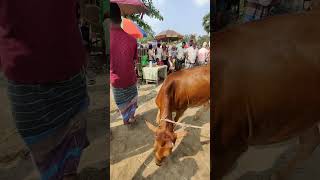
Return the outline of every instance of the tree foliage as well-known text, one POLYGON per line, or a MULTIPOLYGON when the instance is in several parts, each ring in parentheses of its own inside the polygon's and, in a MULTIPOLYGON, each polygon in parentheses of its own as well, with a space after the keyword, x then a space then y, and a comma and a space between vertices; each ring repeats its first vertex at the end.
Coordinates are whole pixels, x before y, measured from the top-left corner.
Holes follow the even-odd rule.
POLYGON ((187 43, 191 40, 196 40, 196 35, 194 34, 188 34, 184 35, 183 41, 187 43))
MULTIPOLYGON (((134 14, 127 17, 129 18, 138 24, 141 28, 145 30, 147 34, 151 34, 153 37, 155 34, 151 27, 148 23, 143 20, 144 15, 134 14)), ((154 6, 153 1, 154 0, 142 0, 143 3, 147 6, 149 10, 146 14, 147 15, 151 18, 157 19, 158 20, 163 21, 163 17, 158 9, 154 6)))
POLYGON ((210 12, 204 16, 203 19, 202 25, 205 31, 208 33, 210 32, 210 12))
POLYGON ((148 36, 139 40, 140 43, 144 44, 150 41, 153 41, 154 40, 154 36, 152 34, 148 34, 148 36))

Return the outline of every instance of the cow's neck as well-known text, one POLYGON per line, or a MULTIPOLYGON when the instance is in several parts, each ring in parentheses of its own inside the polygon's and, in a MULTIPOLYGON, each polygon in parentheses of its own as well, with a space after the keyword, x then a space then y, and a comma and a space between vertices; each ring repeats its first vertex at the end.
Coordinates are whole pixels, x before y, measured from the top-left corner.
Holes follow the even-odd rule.
POLYGON ((171 123, 163 120, 167 119, 171 120, 172 118, 172 113, 169 109, 168 107, 170 106, 166 106, 167 108, 162 110, 161 112, 160 110, 160 115, 161 119, 160 124, 160 128, 167 129, 171 132, 173 132, 174 126, 175 125, 171 123))
POLYGON ((171 132, 173 132, 174 128, 174 124, 163 120, 160 122, 160 129, 166 129, 170 131, 171 132))

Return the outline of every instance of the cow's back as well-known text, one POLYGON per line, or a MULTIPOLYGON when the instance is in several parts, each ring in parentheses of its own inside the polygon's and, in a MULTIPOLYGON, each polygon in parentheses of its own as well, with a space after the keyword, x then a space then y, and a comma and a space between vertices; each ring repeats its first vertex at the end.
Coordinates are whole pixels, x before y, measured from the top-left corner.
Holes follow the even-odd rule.
POLYGON ((161 109, 161 107, 165 106, 171 108, 171 111, 175 111, 177 110, 186 108, 186 106, 190 105, 189 107, 201 105, 204 101, 205 98, 207 102, 210 97, 210 66, 202 66, 194 68, 182 70, 171 74, 166 78, 157 96, 156 101, 157 106, 161 109))
POLYGON ((252 133, 249 143, 256 144, 263 144, 275 142, 291 137, 312 126, 315 122, 320 120, 320 72, 320 24, 317 22, 319 18, 319 13, 315 13, 279 16, 267 18, 266 20, 242 25, 213 35, 214 37, 215 51, 213 55, 213 98, 215 109, 214 124, 220 125, 229 123, 231 128, 237 128, 243 132, 238 132, 244 139, 252 133))

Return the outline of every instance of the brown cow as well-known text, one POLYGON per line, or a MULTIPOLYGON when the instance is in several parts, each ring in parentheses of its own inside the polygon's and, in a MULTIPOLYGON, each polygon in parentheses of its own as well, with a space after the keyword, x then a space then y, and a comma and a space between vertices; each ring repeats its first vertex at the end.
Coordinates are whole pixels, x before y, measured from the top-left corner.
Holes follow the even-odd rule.
POLYGON ((167 119, 172 120, 172 113, 175 112, 176 114, 174 121, 178 122, 178 120, 183 114, 186 109, 190 107, 195 107, 203 105, 208 105, 210 98, 210 68, 207 64, 207 66, 203 66, 189 69, 176 72, 169 75, 164 82, 156 98, 156 104, 159 109, 157 117, 158 128, 146 121, 147 126, 154 132, 156 137, 154 146, 155 154, 156 164, 160 166, 162 161, 171 154, 174 145, 177 138, 187 135, 185 131, 178 132, 174 133, 174 125, 175 124, 160 120, 167 119))
POLYGON ((320 122, 320 25, 320 7, 314 7, 312 11, 295 14, 270 17, 260 21, 239 25, 213 35, 214 39, 214 51, 212 63, 213 79, 212 83, 214 111, 212 118, 214 138, 213 151, 213 179, 220 180, 230 171, 235 162, 250 146, 276 143, 296 137, 300 140, 297 153, 293 159, 289 162, 288 166, 273 174, 272 179, 286 180, 295 166, 310 155, 320 142, 319 132, 316 125, 320 122))

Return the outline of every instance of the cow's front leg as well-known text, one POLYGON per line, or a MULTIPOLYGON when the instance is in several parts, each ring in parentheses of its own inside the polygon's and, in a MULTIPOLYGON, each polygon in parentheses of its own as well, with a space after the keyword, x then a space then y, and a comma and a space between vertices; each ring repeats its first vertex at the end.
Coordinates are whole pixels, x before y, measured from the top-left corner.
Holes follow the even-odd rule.
POLYGON ((271 180, 285 180, 289 179, 289 177, 298 164, 302 162, 311 156, 313 152, 320 143, 320 136, 319 132, 318 127, 315 127, 309 130, 299 137, 299 143, 297 148, 297 152, 293 158, 286 164, 288 165, 284 167, 279 170, 272 175, 271 180))
POLYGON ((176 114, 174 120, 176 122, 178 122, 180 118, 183 114, 185 111, 185 109, 181 110, 176 111, 176 114))
MULTIPOLYGON (((179 122, 180 117, 182 116, 185 111, 185 109, 181 110, 176 111, 176 114, 174 120, 175 122, 179 122)), ((176 126, 175 124, 174 126, 176 126)))

